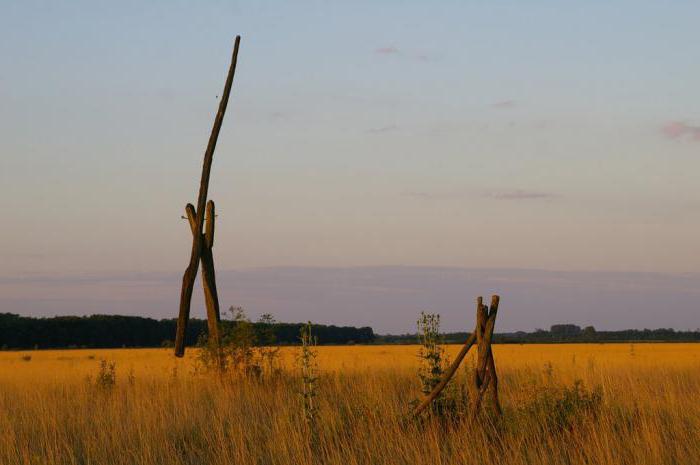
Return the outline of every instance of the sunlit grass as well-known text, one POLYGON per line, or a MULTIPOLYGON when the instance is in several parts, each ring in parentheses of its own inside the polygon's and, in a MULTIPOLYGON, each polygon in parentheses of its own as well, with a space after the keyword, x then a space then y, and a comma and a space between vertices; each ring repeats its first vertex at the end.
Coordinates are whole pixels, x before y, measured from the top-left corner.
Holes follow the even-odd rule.
MULTIPOLYGON (((447 423, 435 417, 415 422, 408 417, 409 403, 419 395, 417 346, 319 347, 318 443, 312 447, 304 424, 299 378, 294 368, 294 348, 284 348, 281 354, 286 375, 268 382, 195 374, 192 349, 184 360, 175 359, 169 349, 79 350, 0 352, 0 464, 456 464, 460 463, 545 464, 700 464, 700 344, 575 344, 569 345, 494 345, 505 417, 492 423, 485 416, 478 425, 462 421, 447 423), (587 392, 600 391, 601 403, 592 410, 571 410, 563 423, 552 423, 553 411, 570 408, 557 403, 559 389, 570 389, 578 379, 587 392), (96 381, 102 359, 116 363, 116 386, 100 388, 96 381)), ((453 357, 460 347, 450 346, 447 352, 453 357)), ((466 368, 458 372, 463 384, 466 368)))

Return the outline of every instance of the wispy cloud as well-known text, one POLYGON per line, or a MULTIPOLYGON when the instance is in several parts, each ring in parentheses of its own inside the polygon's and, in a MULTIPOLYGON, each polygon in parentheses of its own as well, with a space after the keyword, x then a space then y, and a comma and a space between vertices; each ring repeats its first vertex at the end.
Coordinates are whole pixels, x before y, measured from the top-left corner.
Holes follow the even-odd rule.
POLYGON ((429 192, 423 191, 409 191, 402 193, 403 196, 417 199, 426 200, 430 200, 448 197, 450 197, 450 194, 429 192))
POLYGON ((700 126, 690 125, 681 121, 671 121, 662 126, 661 131, 668 139, 678 139, 687 137, 700 142, 700 126))
POLYGON ((404 196, 422 200, 439 200, 478 197, 499 200, 543 200, 559 198, 559 194, 550 192, 518 189, 508 190, 498 190, 463 192, 455 192, 407 191, 401 194, 404 196))
POLYGON ((510 100, 505 100, 496 102, 490 105, 494 108, 503 109, 513 108, 517 106, 517 102, 515 100, 509 99, 510 100))
POLYGON ((388 133, 391 132, 398 130, 398 126, 394 125, 387 125, 389 126, 385 126, 373 128, 368 129, 366 132, 370 134, 375 134, 375 135, 388 133))
POLYGON ((559 198, 559 195, 551 192, 535 191, 523 190, 517 189, 515 190, 492 191, 486 193, 483 197, 501 200, 524 200, 547 199, 559 198))
POLYGON ((382 56, 392 56, 399 57, 405 60, 412 60, 425 63, 435 61, 438 57, 432 53, 411 51, 406 51, 394 46, 385 46, 374 49, 374 54, 382 56))
POLYGON ((393 46, 387 46, 383 47, 380 47, 376 49, 375 48, 375 53, 381 55, 399 55, 400 53, 399 49, 393 46))

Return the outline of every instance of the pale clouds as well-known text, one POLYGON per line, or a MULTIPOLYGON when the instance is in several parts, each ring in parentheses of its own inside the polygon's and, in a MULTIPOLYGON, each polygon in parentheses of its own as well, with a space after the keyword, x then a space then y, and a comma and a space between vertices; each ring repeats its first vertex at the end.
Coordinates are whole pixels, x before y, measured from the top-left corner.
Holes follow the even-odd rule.
POLYGON ((398 130, 398 126, 396 125, 386 125, 388 126, 384 126, 373 128, 367 129, 367 133, 376 135, 381 134, 389 133, 398 130))
POLYGON ((441 192, 419 191, 408 191, 403 193, 404 196, 423 200, 435 200, 455 198, 478 197, 486 199, 504 200, 547 200, 559 198, 561 196, 557 193, 535 190, 513 189, 503 189, 499 190, 490 190, 479 192, 441 192))
POLYGON ((496 102, 491 105, 494 108, 502 109, 506 109, 513 108, 517 106, 517 102, 515 100, 509 99, 508 100, 504 100, 496 102))
POLYGON ((677 139, 688 138, 696 141, 700 141, 700 126, 688 124, 682 121, 671 121, 662 126, 661 130, 664 135, 670 139, 677 139))
POLYGON ((400 54, 400 53, 399 49, 393 46, 386 46, 384 47, 380 47, 376 49, 375 48, 375 53, 379 55, 396 55, 400 54))
POLYGON ((517 190, 512 190, 492 191, 485 194, 485 197, 501 200, 525 200, 548 199, 553 199, 559 197, 557 194, 549 192, 515 189, 517 190))
MULTIPOLYGON (((295 322, 306 321, 344 325, 371 326, 379 333, 401 333, 414 331, 415 318, 421 310, 441 313, 444 331, 464 331, 476 296, 501 295, 503 315, 499 315, 499 331, 531 330, 557 323, 593 324, 597 329, 609 329, 673 327, 677 329, 693 329, 698 326, 697 307, 700 285, 700 274, 605 272, 580 272, 444 267, 396 267, 323 268, 303 267, 282 267, 230 270, 217 270, 222 307, 243 306, 252 318, 271 312, 281 321, 295 322)), ((0 311, 36 316, 103 314, 124 314, 163 318, 176 318, 181 272, 166 273, 113 273, 89 276, 63 275, 37 276, 20 280, 0 278, 0 311)), ((196 285, 192 313, 193 317, 205 318, 201 287, 196 285)))

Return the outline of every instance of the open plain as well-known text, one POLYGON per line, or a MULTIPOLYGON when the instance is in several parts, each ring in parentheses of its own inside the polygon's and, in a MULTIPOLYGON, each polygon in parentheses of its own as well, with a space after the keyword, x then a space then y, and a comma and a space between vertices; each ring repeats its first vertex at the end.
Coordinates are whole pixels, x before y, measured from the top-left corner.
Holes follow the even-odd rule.
MULTIPOLYGON (((223 377, 197 369, 196 350, 189 350, 185 359, 175 359, 170 349, 79 350, 0 352, 0 461, 3 465, 36 464, 268 464, 631 464, 700 464, 700 344, 610 344, 494 345, 504 415, 471 422, 457 410, 451 420, 439 415, 411 419, 411 402, 421 397, 416 346, 318 346, 317 431, 309 431, 300 402, 301 382, 295 360, 298 347, 282 348, 278 373, 255 378, 227 374, 223 377), (99 366, 103 360, 114 366, 113 377, 105 383, 99 366)), ((467 377, 475 362, 471 353, 447 395, 463 398, 469 391, 467 377)), ((453 357, 460 347, 447 346, 447 353, 453 357)))

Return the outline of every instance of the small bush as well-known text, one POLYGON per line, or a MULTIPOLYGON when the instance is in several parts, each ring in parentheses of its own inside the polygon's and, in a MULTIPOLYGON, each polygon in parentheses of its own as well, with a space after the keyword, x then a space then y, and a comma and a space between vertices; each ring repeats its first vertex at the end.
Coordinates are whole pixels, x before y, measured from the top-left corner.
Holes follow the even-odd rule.
POLYGON ((31 361, 32 357, 31 355, 23 355, 22 357, 21 355, 21 360, 27 362, 31 361))
POLYGON ((108 362, 105 360, 101 360, 99 366, 99 370, 96 379, 96 383, 97 387, 104 389, 109 389, 113 388, 116 384, 116 362, 108 362))
POLYGON ((277 341, 274 330, 274 326, 277 322, 271 314, 262 314, 257 323, 262 327, 258 338, 256 350, 259 356, 260 362, 268 377, 276 376, 280 372, 279 361, 279 357, 280 347, 276 345, 277 341))
POLYGON ((225 373, 236 374, 257 379, 267 376, 271 377, 279 373, 279 349, 274 333, 273 326, 276 322, 272 315, 266 313, 260 317, 257 324, 261 330, 257 333, 254 326, 241 307, 230 307, 229 312, 232 320, 223 322, 220 327, 221 341, 221 347, 216 347, 208 338, 206 334, 201 335, 198 342, 198 346, 201 350, 197 353, 197 363, 198 369, 207 372, 217 371, 221 374, 225 373))
POLYGON ((300 340, 301 346, 297 358, 297 364, 301 374, 302 388, 300 394, 305 421, 310 433, 310 438, 312 445, 316 443, 318 438, 318 434, 316 422, 317 418, 317 408, 316 397, 318 393, 318 367, 316 358, 317 354, 316 348, 317 341, 311 332, 312 324, 309 322, 301 328, 300 340))
MULTIPOLYGON (((420 345, 418 356, 420 363, 418 374, 421 384, 421 390, 424 395, 428 395, 441 380, 450 363, 449 359, 443 347, 444 339, 440 333, 440 315, 421 312, 417 323, 418 337, 420 345)), ((468 392, 466 386, 453 378, 433 403, 431 412, 444 416, 457 416, 464 412, 468 404, 468 392)), ((414 401, 414 407, 419 402, 414 401)))
POLYGON ((439 333, 440 319, 440 315, 421 312, 420 316, 417 322, 418 333, 418 337, 420 345, 418 355, 420 363, 418 374, 421 382, 421 390, 424 395, 428 395, 440 381, 444 372, 445 362, 445 352, 441 344, 442 339, 439 333))
POLYGON ((602 402, 602 391, 599 387, 592 389, 586 389, 581 380, 576 380, 572 386, 541 386, 533 389, 532 401, 524 407, 522 413, 532 420, 536 420, 542 428, 551 433, 574 429, 577 423, 590 416, 595 416, 600 409, 602 402))

